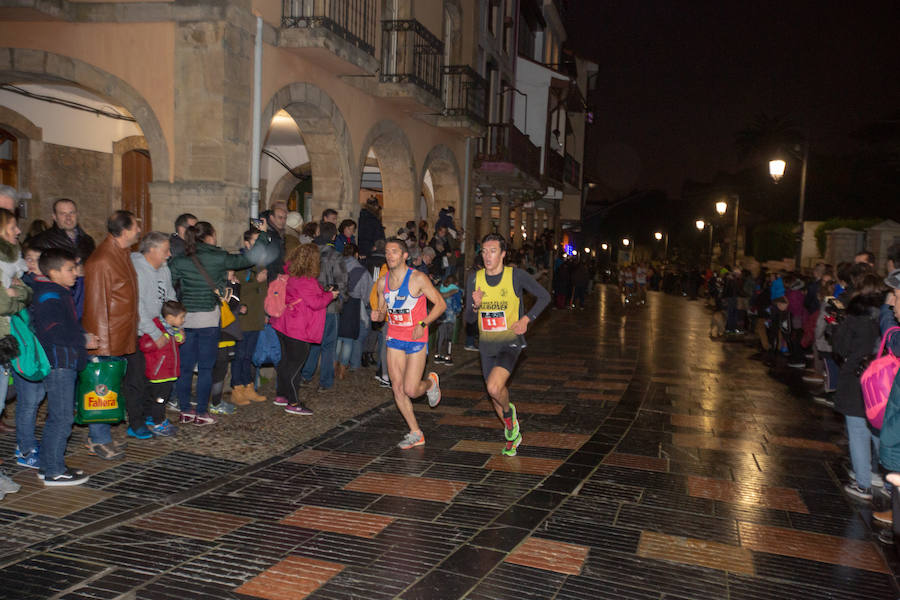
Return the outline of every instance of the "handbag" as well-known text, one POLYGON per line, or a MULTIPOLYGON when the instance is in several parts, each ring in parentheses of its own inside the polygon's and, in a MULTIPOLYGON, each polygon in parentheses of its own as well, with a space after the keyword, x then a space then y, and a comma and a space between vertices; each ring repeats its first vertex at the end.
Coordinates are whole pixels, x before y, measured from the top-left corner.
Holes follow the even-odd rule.
POLYGON ((860 382, 867 418, 874 428, 881 429, 883 422, 885 409, 895 377, 900 369, 900 360, 889 350, 887 354, 883 354, 888 339, 895 331, 900 331, 900 327, 891 327, 885 332, 876 358, 870 362, 860 377, 860 382))
POLYGON ((220 302, 220 326, 222 330, 235 340, 239 340, 243 339, 242 332, 234 314, 230 307, 226 298, 222 296, 211 277, 194 254, 190 257, 196 268, 220 302))

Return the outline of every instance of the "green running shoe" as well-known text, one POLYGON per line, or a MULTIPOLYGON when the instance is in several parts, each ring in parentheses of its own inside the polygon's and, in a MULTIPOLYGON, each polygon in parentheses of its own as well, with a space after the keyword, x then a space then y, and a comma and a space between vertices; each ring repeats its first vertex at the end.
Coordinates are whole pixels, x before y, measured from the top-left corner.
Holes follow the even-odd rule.
POLYGON ((511 441, 507 441, 505 447, 500 451, 503 455, 512 457, 517 455, 517 448, 521 443, 523 438, 520 433, 515 440, 511 441))
POLYGON ((514 404, 510 402, 509 406, 511 414, 511 418, 503 418, 505 426, 504 434, 507 441, 515 441, 519 435, 520 430, 516 410, 514 404))

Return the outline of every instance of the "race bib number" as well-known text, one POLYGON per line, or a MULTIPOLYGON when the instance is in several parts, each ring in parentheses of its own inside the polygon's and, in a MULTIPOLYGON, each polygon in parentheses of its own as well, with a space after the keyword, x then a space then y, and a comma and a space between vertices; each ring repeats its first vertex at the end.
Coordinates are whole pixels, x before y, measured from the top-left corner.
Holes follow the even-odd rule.
POLYGON ((505 312, 481 312, 481 330, 486 332, 507 331, 507 325, 505 312))
POLYGON ((388 314, 389 318, 389 323, 394 326, 411 327, 413 326, 411 311, 410 309, 390 309, 388 314))

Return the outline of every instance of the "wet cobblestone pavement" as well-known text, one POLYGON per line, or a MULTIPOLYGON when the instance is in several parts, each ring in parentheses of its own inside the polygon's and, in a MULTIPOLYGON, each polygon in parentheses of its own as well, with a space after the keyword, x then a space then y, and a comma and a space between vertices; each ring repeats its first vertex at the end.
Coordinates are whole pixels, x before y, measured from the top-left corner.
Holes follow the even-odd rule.
MULTIPOLYGON (((81 488, 44 489, 32 471, 7 469, 24 488, 0 502, 0 598, 17 599, 354 599, 689 599, 774 600, 779 598, 896 599, 898 563, 892 548, 877 543, 870 509, 843 496, 845 440, 837 416, 770 377, 744 344, 714 342, 707 338, 709 315, 699 303, 654 294, 646 307, 622 311, 611 290, 603 289, 602 300, 583 312, 553 312, 535 330, 511 385, 525 439, 516 458, 501 457, 502 430, 486 398, 475 354, 443 377, 444 399, 436 409, 415 405, 428 445, 403 452, 393 446, 405 431, 388 394, 362 378, 318 403, 337 426, 321 433, 311 421, 296 426, 268 404, 239 415, 228 428, 188 432, 178 441, 130 446, 126 462, 107 463, 77 451, 68 461, 96 474, 81 488), (242 454, 240 441, 212 442, 231 434, 251 440, 242 454), (258 437, 274 435, 270 449, 258 437)), ((0 450, 9 468, 14 438, 0 435, 0 450)))

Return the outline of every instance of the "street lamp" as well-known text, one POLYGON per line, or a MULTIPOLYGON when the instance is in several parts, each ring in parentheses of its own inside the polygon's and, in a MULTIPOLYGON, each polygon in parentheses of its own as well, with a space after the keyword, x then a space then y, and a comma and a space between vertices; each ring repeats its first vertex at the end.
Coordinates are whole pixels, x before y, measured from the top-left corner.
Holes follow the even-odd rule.
POLYGON ((658 231, 654 233, 655 240, 660 241, 665 237, 664 250, 664 264, 667 260, 668 235, 668 233, 663 234, 662 232, 658 231))
POLYGON ((590 248, 585 248, 584 250, 585 254, 586 254, 590 255, 591 251, 590 248))
POLYGON ((663 237, 663 234, 660 232, 655 232, 654 236, 657 241, 661 241, 663 237))
POLYGON ((712 268, 713 230, 714 226, 712 222, 707 222, 702 219, 695 220, 695 225, 698 231, 703 231, 703 229, 708 227, 709 235, 709 267, 712 268))
POLYGON ((703 219, 699 219, 695 221, 695 225, 698 230, 698 231, 702 231, 704 229, 705 225, 705 221, 703 219))
POLYGON ((626 247, 630 246, 630 242, 629 238, 623 238, 622 241, 622 245, 626 247))
POLYGON ((606 243, 602 243, 601 245, 601 249, 604 251, 606 251, 608 248, 608 244, 606 243))
MULTIPOLYGON (((804 211, 809 151, 809 138, 808 135, 803 146, 800 187, 798 203, 798 229, 796 239, 795 267, 798 271, 801 269, 802 255, 804 211)), ((770 175, 776 184, 779 182, 785 173, 786 163, 783 159, 774 159, 769 161, 769 169, 770 175)))
POLYGON ((718 201, 715 205, 716 212, 720 216, 724 216, 727 211, 727 202, 723 201, 718 201))
MULTIPOLYGON (((738 232, 738 225, 740 201, 739 195, 734 194, 735 202, 734 208, 733 229, 732 263, 733 266, 737 264, 738 232)), ((715 204, 717 213, 721 216, 724 216, 727 211, 728 205, 724 199, 715 204)))

